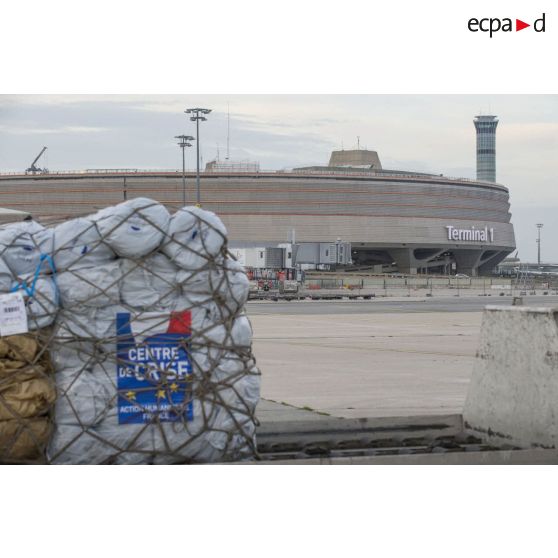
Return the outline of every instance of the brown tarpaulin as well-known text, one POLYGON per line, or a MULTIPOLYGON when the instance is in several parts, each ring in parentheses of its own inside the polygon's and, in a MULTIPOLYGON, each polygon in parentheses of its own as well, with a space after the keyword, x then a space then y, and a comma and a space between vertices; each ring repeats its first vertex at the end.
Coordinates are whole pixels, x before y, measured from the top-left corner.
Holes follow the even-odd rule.
POLYGON ((26 335, 15 335, 7 337, 0 337, 0 378, 1 378, 12 371, 34 363, 38 352, 38 342, 33 338, 26 335))
POLYGON ((0 380, 0 421, 21 418, 29 418, 47 413, 50 407, 56 401, 56 393, 54 383, 41 366, 35 365, 19 370, 0 380))
POLYGON ((56 398, 55 384, 50 369, 50 364, 45 353, 41 354, 38 338, 30 335, 15 335, 0 338, 0 462, 8 463, 44 460, 44 452, 51 430, 50 420, 47 415, 56 398))
POLYGON ((44 456, 44 451, 49 439, 51 427, 49 417, 42 417, 38 418, 0 421, 0 459, 6 463, 40 459, 44 456))

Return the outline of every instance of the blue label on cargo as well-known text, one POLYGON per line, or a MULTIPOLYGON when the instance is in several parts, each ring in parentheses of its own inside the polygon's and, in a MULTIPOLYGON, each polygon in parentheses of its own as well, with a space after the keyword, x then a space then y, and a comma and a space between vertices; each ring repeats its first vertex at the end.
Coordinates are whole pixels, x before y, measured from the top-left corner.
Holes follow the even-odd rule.
POLYGON ((118 400, 118 423, 123 424, 193 420, 193 409, 191 388, 192 369, 187 350, 187 344, 191 334, 191 312, 172 312, 168 324, 167 331, 149 336, 142 336, 142 341, 138 343, 133 334, 130 313, 117 313, 117 378, 118 400))

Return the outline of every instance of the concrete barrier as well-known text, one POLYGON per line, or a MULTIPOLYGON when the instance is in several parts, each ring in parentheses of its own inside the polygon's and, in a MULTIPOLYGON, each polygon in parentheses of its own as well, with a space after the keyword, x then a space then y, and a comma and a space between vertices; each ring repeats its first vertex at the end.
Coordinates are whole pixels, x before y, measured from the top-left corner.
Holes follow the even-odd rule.
POLYGON ((557 448, 558 436, 558 308, 510 307, 500 307, 488 306, 484 312, 479 347, 463 413, 465 431, 499 447, 512 446, 524 448, 557 448))

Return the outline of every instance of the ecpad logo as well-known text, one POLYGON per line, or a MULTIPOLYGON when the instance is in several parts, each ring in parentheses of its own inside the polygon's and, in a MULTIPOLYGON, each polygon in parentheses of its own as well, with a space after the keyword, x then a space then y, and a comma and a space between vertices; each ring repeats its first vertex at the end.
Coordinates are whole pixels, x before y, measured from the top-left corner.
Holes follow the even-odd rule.
MULTIPOLYGON (((471 18, 468 22, 468 29, 472 32, 488 32, 491 39, 493 34, 500 31, 505 32, 510 32, 514 31, 513 27, 512 18, 484 18, 480 19, 476 18, 471 18)), ((543 13, 541 17, 535 20, 532 27, 535 32, 545 32, 545 13, 543 13)), ((517 32, 532 26, 530 24, 516 18, 515 21, 515 31, 517 32)))

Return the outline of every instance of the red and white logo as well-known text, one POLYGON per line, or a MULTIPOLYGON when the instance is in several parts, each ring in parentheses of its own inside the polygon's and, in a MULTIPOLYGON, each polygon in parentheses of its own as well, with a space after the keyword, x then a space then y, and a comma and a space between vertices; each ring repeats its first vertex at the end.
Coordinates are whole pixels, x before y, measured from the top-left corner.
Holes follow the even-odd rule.
POLYGON ((515 29, 513 23, 513 18, 471 18, 468 22, 468 30, 472 32, 488 32, 491 39, 496 32, 517 32, 531 27, 536 33, 545 32, 546 19, 546 15, 544 12, 541 17, 533 21, 533 25, 515 17, 515 29))

